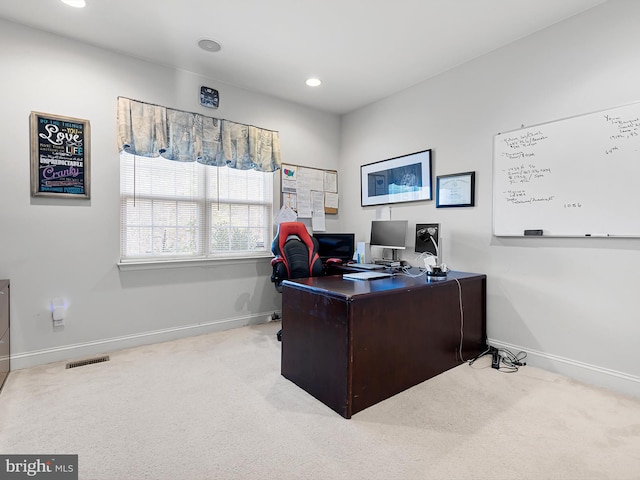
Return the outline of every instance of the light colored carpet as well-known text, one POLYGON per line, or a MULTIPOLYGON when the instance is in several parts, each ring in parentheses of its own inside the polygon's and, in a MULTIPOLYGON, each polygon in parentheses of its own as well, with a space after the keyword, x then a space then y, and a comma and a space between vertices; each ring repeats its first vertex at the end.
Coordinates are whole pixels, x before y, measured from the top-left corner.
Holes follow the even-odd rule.
POLYGON ((579 384, 561 376, 528 366, 508 375, 490 368, 490 357, 485 357, 472 366, 462 365, 346 419, 337 414, 280 375, 280 346, 274 335, 280 325, 276 322, 111 353, 111 361, 66 370, 64 362, 12 372, 0 396, 0 452, 11 454, 78 454, 80 479, 136 480, 261 479, 326 479, 525 480, 640 479, 640 400, 579 384))

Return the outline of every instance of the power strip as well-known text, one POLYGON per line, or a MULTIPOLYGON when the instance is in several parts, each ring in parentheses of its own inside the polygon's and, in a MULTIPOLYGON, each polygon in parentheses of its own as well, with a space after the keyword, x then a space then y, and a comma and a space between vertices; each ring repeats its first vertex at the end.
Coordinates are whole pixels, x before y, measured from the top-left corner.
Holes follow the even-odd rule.
POLYGON ((498 349, 493 348, 491 349, 492 357, 492 365, 491 363, 492 368, 497 369, 501 368, 500 367, 500 363, 501 359, 498 349))

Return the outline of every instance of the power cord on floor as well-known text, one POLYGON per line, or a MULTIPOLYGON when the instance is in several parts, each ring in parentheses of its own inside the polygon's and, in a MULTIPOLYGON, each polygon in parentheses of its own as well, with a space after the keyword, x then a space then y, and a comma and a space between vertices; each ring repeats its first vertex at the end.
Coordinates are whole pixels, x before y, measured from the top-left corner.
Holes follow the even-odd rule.
POLYGON ((514 373, 518 371, 521 366, 525 366, 526 364, 525 360, 527 356, 527 353, 522 351, 516 354, 507 349, 488 346, 488 348, 472 359, 467 361, 467 363, 472 366, 475 361, 484 356, 489 355, 493 356, 492 357, 491 367, 503 373, 514 373))
MULTIPOLYGON (((517 354, 515 354, 510 351, 506 349, 497 349, 497 353, 499 360, 497 369, 505 373, 513 373, 518 371, 519 367, 527 365, 524 361, 527 357, 527 353, 521 351, 517 354)), ((492 366, 493 368, 493 361, 492 366)))

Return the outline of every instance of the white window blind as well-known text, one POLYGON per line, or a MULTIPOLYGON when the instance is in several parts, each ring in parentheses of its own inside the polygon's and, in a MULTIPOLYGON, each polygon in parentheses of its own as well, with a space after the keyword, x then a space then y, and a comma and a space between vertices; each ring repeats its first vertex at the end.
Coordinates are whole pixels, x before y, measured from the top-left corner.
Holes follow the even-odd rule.
POLYGON ((197 162, 182 162, 138 156, 122 152, 120 156, 121 172, 120 196, 121 200, 121 262, 209 259, 269 255, 272 237, 273 185, 273 173, 203 165, 197 162))

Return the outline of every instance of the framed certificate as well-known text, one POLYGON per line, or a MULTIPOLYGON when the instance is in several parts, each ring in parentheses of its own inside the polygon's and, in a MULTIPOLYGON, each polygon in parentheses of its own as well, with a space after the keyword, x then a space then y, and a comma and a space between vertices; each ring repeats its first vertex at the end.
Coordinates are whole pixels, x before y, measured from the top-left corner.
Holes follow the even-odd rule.
POLYGON ((436 208, 449 207, 465 207, 474 206, 475 196, 475 172, 466 172, 454 174, 437 176, 436 191, 436 208))

